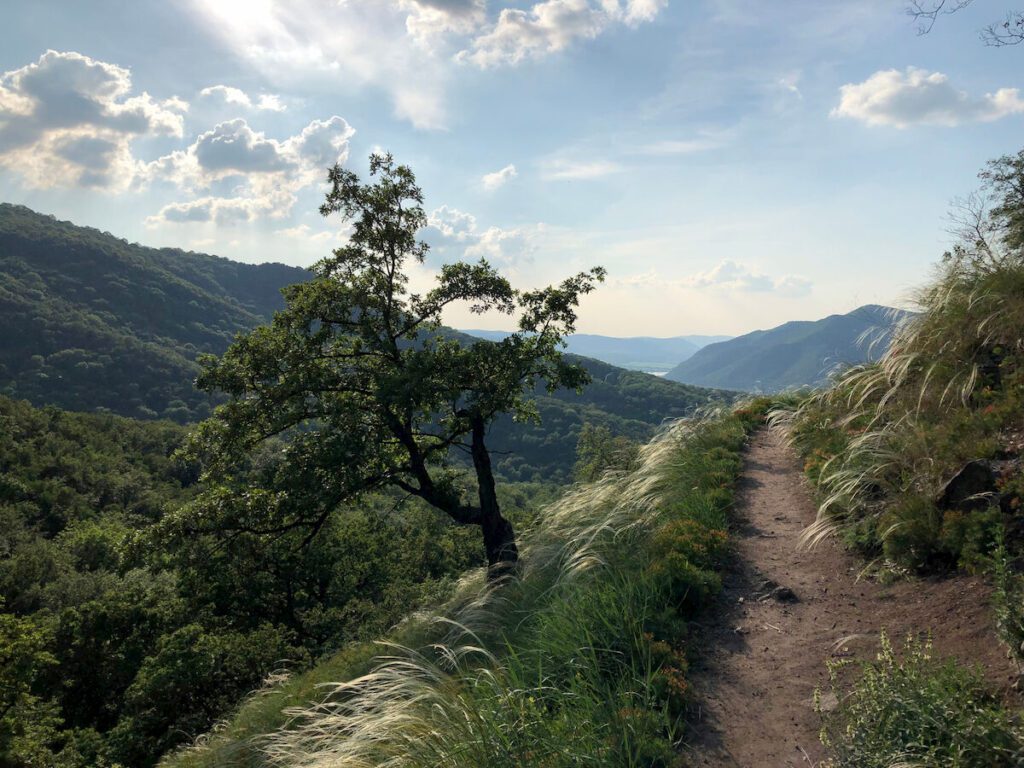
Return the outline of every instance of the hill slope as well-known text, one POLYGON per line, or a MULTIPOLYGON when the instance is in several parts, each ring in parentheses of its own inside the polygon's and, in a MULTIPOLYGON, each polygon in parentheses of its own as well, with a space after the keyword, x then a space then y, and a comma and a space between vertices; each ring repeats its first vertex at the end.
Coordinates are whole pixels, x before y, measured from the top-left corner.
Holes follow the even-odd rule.
POLYGON ((209 409, 209 397, 193 388, 198 353, 223 351, 236 333, 264 322, 283 304, 278 290, 285 285, 306 279, 307 271, 278 264, 248 265, 213 256, 174 249, 153 249, 133 244, 100 231, 63 222, 21 206, 0 204, 0 320, 5 331, 0 346, 0 393, 73 410, 106 409, 126 416, 170 418, 181 422, 203 417, 209 409))
MULTIPOLYGON (((236 333, 266 322, 282 304, 280 287, 308 278, 308 271, 278 264, 248 265, 213 256, 177 250, 147 248, 92 229, 57 220, 21 206, 0 205, 0 325, 6 330, 0 342, 0 394, 77 411, 103 410, 138 418, 168 418, 183 424, 203 418, 212 406, 211 398, 193 387, 199 353, 222 353, 236 333)), ((583 360, 595 381, 581 396, 567 390, 551 395, 538 391, 542 425, 514 424, 506 418, 493 426, 497 469, 508 478, 562 482, 570 479, 577 439, 585 421, 606 426, 614 433, 646 441, 664 419, 682 416, 724 394, 663 381, 643 373, 626 371, 598 361, 583 360)))
POLYGON ((871 352, 876 359, 884 351, 887 332, 903 315, 900 311, 876 305, 866 305, 844 315, 834 315, 815 321, 793 321, 769 330, 760 330, 726 341, 708 345, 670 371, 666 376, 670 380, 708 387, 718 387, 738 390, 774 392, 792 387, 823 384, 836 364, 863 363, 871 352), (872 348, 871 340, 879 340, 872 348), (861 340, 866 333, 870 340, 861 340))

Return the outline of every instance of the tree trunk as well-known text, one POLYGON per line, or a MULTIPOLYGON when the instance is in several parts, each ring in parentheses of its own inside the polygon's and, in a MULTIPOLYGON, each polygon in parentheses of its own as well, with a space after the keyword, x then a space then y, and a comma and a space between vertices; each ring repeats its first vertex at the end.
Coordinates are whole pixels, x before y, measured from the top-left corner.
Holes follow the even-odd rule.
POLYGON ((514 569, 519 557, 513 527, 510 522, 501 515, 489 453, 484 443, 486 424, 482 416, 471 416, 472 433, 471 452, 479 486, 480 518, 486 553, 492 576, 499 576, 514 569))

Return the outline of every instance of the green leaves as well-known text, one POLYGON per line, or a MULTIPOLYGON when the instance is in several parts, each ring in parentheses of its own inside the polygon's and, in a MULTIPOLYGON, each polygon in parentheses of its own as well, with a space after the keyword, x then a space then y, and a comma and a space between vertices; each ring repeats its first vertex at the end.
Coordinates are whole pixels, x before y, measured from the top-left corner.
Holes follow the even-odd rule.
POLYGON ((240 336, 220 359, 204 358, 199 387, 228 394, 229 400, 191 438, 184 456, 203 461, 207 477, 227 488, 255 485, 276 496, 268 518, 255 527, 222 503, 194 506, 207 523, 230 530, 271 533, 305 525, 314 536, 334 507, 391 484, 427 501, 461 522, 485 520, 447 481, 442 470, 452 448, 466 448, 472 431, 474 464, 481 493, 494 484, 484 438, 487 425, 503 412, 526 418, 536 414, 527 399, 541 382, 551 392, 563 387, 579 389, 590 379, 582 368, 562 360, 562 338, 574 329, 579 300, 605 278, 600 267, 540 290, 519 292, 486 261, 441 265, 434 287, 423 294, 408 294, 407 262, 422 262, 429 248, 416 237, 426 222, 421 191, 410 168, 396 164, 390 154, 370 158, 371 183, 363 184, 353 172, 336 166, 327 177, 332 187, 320 212, 340 214, 353 225, 349 242, 316 266, 314 280, 285 289, 286 306, 269 325, 240 336), (445 308, 467 302, 472 312, 520 313, 519 332, 499 342, 460 343, 440 327, 445 308))

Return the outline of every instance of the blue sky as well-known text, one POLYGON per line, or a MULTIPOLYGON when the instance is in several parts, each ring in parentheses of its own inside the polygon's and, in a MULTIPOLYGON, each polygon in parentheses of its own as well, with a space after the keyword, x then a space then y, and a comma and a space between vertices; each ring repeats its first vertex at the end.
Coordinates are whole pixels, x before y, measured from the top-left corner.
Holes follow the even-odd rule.
MULTIPOLYGON (((1024 47, 996 49, 981 44, 977 31, 1012 9, 979 1, 918 37, 901 0, 748 2, 659 0, 254 0, 150 2, 35 0, 6 7, 0 47, 0 198, 147 244, 190 248, 241 260, 311 264, 344 240, 344 226, 317 213, 326 166, 339 160, 362 174, 370 152, 385 148, 413 167, 426 193, 432 254, 412 282, 424 286, 442 260, 488 258, 523 287, 546 283, 596 263, 607 267, 610 279, 583 306, 578 330, 611 335, 735 334, 875 303, 897 303, 926 276, 949 242, 945 218, 951 200, 975 190, 977 172, 987 159, 1021 149, 1024 129, 1024 47)), ((508 321, 455 311, 446 319, 455 326, 503 327, 508 321)))

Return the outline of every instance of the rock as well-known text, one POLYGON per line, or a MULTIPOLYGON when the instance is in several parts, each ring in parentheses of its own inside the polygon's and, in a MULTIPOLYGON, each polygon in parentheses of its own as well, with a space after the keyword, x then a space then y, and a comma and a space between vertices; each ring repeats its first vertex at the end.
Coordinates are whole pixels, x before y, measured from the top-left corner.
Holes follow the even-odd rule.
POLYGON ((769 592, 769 597, 779 602, 791 603, 798 602, 798 598, 793 590, 790 588, 782 586, 777 586, 769 592))
POLYGON ((997 490, 996 486, 997 474, 992 461, 980 459, 968 462, 945 484, 937 502, 940 509, 956 509, 964 511, 972 511, 986 508, 996 501, 997 490))
POLYGON ((955 509, 963 511, 975 511, 1002 504, 1004 500, 999 491, 998 480, 1021 470, 1021 459, 997 460, 979 459, 968 462, 949 480, 943 488, 936 503, 940 509, 955 509))

